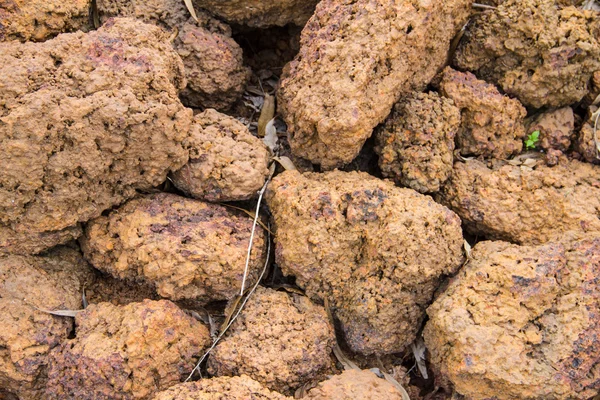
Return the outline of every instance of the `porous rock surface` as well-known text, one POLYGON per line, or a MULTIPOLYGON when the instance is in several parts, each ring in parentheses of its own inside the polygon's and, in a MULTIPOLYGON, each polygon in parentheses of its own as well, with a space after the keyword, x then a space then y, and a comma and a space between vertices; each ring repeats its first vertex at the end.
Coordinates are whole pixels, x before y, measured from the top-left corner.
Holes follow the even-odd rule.
POLYGON ((76 315, 76 337, 66 341, 51 352, 47 386, 45 395, 47 399, 149 399, 153 394, 181 382, 192 370, 199 355, 210 342, 210 336, 207 328, 168 300, 154 301, 146 300, 140 303, 132 303, 122 306, 116 306, 110 303, 93 304, 76 315))
POLYGON ((592 115, 598 110, 598 106, 590 106, 588 110, 588 117, 581 127, 575 142, 575 149, 582 157, 586 161, 590 163, 600 164, 600 153, 597 143, 600 143, 600 121, 597 122, 596 118, 592 115), (596 133, 594 132, 596 125, 596 133))
POLYGON ((444 70, 440 84, 440 93, 444 96, 450 98, 461 111, 462 117, 461 127, 456 138, 457 145, 462 155, 478 155, 503 159, 520 152, 523 146, 522 141, 525 135, 524 119, 526 115, 526 109, 517 101, 501 94, 495 86, 478 79, 473 74, 456 71, 448 67, 444 70))
POLYGON ((234 322, 225 338, 221 340, 210 356, 208 363, 209 374, 220 376, 232 376, 245 374, 271 389, 282 393, 289 394, 306 382, 323 378, 330 368, 331 362, 330 356, 335 340, 334 330, 323 307, 313 304, 307 297, 295 294, 288 294, 259 286, 246 305, 244 310, 234 322))
POLYGON ((429 93, 414 93, 405 97, 397 104, 383 126, 377 132, 377 143, 375 150, 379 155, 379 163, 383 176, 393 178, 396 183, 416 190, 423 193, 432 192, 437 192, 442 184, 447 180, 452 171, 454 144, 454 138, 459 128, 461 119, 460 110, 454 106, 453 101, 441 97, 435 92, 429 93))
POLYGON ((48 352, 68 337, 73 327, 72 318, 55 316, 40 310, 76 310, 82 308, 81 295, 85 278, 91 269, 76 251, 68 248, 57 248, 43 256, 24 256, 12 255, 0 256, 0 388, 23 399, 33 400, 42 399, 47 375, 48 352))
POLYGON ((422 90, 445 62, 451 39, 467 20, 471 4, 468 0, 430 1, 411 0, 399 1, 363 0, 348 2, 324 0, 317 5, 316 10, 302 32, 300 53, 285 68, 278 93, 279 110, 288 126, 289 141, 294 153, 328 169, 348 163, 355 157, 375 126, 383 121, 402 94, 422 90))
POLYGON ((190 150, 190 158, 188 163, 182 168, 172 174, 172 180, 175 186, 193 197, 209 201, 226 201, 245 200, 255 197, 263 185, 269 173, 268 167, 270 156, 269 151, 263 141, 252 135, 246 126, 234 118, 220 113, 213 109, 209 109, 196 115, 189 136, 185 144, 190 150))
POLYGON ((361 172, 300 173, 296 171, 287 171, 272 180, 266 196, 276 227, 276 261, 286 275, 294 275, 297 283, 312 298, 319 301, 327 300, 334 316, 339 320, 347 343, 353 351, 368 355, 400 352, 414 340, 425 313, 425 308, 431 300, 442 275, 453 273, 463 262, 461 222, 457 215, 428 196, 422 195, 411 189, 395 187, 392 182, 381 180, 361 172))
POLYGON ((130 280, 118 279, 108 274, 95 271, 85 288, 86 301, 90 304, 95 304, 105 302, 109 302, 115 305, 125 305, 134 302, 141 302, 146 299, 153 300, 159 300, 161 299, 156 292, 154 286, 145 282, 130 280))
POLYGON ((583 232, 593 232, 600 231, 600 221, 597 216, 600 205, 600 167, 574 160, 563 160, 557 165, 553 167, 538 165, 533 168, 500 163, 489 168, 486 164, 476 160, 455 163, 452 176, 442 191, 442 201, 459 215, 468 232, 491 239, 504 240, 520 244, 541 244, 568 231, 583 232))
POLYGON ((497 84, 506 93, 519 99, 523 104, 537 108, 546 107, 558 108, 578 102, 588 93, 588 83, 594 72, 600 70, 600 15, 593 11, 585 11, 575 7, 560 7, 555 0, 506 0, 493 11, 481 13, 468 28, 455 54, 454 63, 458 68, 473 71, 480 79, 497 84))
POLYGON ((168 34, 157 27, 130 19, 113 19, 95 32, 66 34, 42 43, 0 43, 0 173, 0 253, 38 251, 68 240, 78 234, 77 224, 100 215, 102 211, 134 196, 137 190, 150 189, 164 181, 169 171, 178 169, 187 162, 188 153, 181 143, 187 136, 192 118, 192 111, 184 108, 177 97, 177 90, 184 82, 182 62, 168 43, 168 34))
POLYGON ((478 243, 473 247, 470 260, 427 311, 430 318, 425 328, 424 335, 433 366, 453 383, 456 391, 472 400, 495 399, 502 400, 525 399, 589 399, 597 393, 600 380, 598 345, 600 334, 598 287, 598 275, 600 271, 600 234, 582 236, 576 241, 554 242, 536 246, 519 246, 504 242, 487 241, 478 243))
POLYGON ((542 113, 533 119, 528 125, 527 134, 531 134, 532 132, 539 131, 539 140, 535 146, 545 150, 558 150, 565 153, 570 147, 574 134, 575 119, 572 108, 568 107, 564 107, 559 109, 547 111, 542 113))
POLYGON ((198 7, 205 9, 230 23, 235 24, 244 25, 256 28, 265 28, 271 26, 283 26, 291 23, 299 26, 303 26, 313 13, 318 0, 281 0, 277 1, 267 0, 232 0, 228 1, 212 0, 194 0, 194 4, 198 7))
POLYGON ((187 87, 179 94, 186 106, 208 108, 227 109, 241 96, 250 75, 249 69, 243 65, 242 51, 238 44, 231 38, 231 29, 225 24, 211 17, 207 13, 197 10, 198 23, 193 20, 183 1, 175 0, 158 0, 142 1, 120 0, 97 0, 97 6, 102 20, 115 16, 126 16, 138 18, 146 22, 153 23, 177 33, 172 45, 183 61, 187 80, 187 87))
POLYGON ((0 42, 13 40, 28 41, 43 41, 60 33, 78 30, 87 27, 89 16, 90 0, 0 0, 0 42))
MULTIPOLYGON (((159 193, 132 200, 106 216, 99 217, 88 224, 80 242, 85 256, 93 266, 120 279, 138 279, 154 285, 159 295, 174 300, 184 299, 227 300, 239 293, 243 279, 247 250, 254 221, 246 215, 219 205, 204 202, 166 193, 159 193)), ((257 225, 254 237, 247 278, 246 287, 253 285, 263 267, 266 255, 264 230, 257 225)))
POLYGON ((305 399, 312 400, 370 400, 374 399, 383 400, 401 400, 402 396, 398 389, 393 385, 385 380, 378 377, 372 372, 368 370, 359 370, 352 369, 344 371, 341 375, 336 375, 320 383, 314 388, 310 389, 305 399))
POLYGON ((202 379, 198 381, 179 384, 157 394, 152 400, 246 400, 250 399, 255 400, 280 400, 293 399, 276 392, 271 391, 258 382, 245 375, 231 377, 216 377, 209 379, 202 379))

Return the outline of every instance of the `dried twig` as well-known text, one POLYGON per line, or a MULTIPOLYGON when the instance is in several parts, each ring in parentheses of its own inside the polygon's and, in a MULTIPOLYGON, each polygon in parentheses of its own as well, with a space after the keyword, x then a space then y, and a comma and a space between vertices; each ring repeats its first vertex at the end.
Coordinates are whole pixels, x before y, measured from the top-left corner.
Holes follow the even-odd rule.
POLYGON ((496 7, 488 5, 477 3, 472 3, 472 7, 475 8, 487 10, 495 10, 496 8, 496 7))
POLYGON ((184 382, 188 382, 193 376, 195 372, 199 370, 201 364, 216 346, 239 315, 243 309, 245 305, 256 289, 264 276, 268 267, 271 247, 271 240, 270 231, 266 231, 268 232, 267 241, 268 242, 267 253, 265 263, 262 271, 258 279, 255 284, 248 293, 245 298, 242 302, 238 310, 231 319, 229 323, 224 328, 213 342, 209 349, 204 353, 195 366, 184 382))

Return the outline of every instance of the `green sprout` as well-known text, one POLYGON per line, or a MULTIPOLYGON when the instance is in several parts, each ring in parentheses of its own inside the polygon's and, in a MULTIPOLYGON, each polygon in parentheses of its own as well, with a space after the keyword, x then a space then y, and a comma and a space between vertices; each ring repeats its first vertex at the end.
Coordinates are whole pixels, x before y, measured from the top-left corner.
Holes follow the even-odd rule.
POLYGON ((536 148, 536 144, 539 140, 540 131, 536 130, 529 135, 528 136, 526 141, 525 142, 526 148, 527 150, 534 149, 536 148))

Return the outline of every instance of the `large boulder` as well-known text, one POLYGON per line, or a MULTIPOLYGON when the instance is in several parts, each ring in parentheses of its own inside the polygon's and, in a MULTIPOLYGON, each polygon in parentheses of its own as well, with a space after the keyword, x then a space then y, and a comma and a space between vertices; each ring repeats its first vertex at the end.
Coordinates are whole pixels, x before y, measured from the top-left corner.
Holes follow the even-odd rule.
POLYGON ((438 286, 443 275, 455 272, 463 262, 461 222, 457 215, 428 196, 422 195, 411 189, 395 187, 392 182, 381 180, 364 173, 335 171, 322 174, 287 171, 272 180, 267 193, 267 199, 276 227, 276 261, 286 275, 294 275, 297 284, 306 290, 307 295, 318 301, 327 301, 341 325, 341 330, 351 350, 364 354, 383 354, 400 352, 415 339, 425 315, 425 310, 438 286))
POLYGON ((0 253, 14 252, 35 253, 77 236, 79 232, 77 224, 98 216, 105 210, 134 196, 137 190, 148 190, 164 181, 169 171, 181 168, 188 161, 188 152, 182 144, 188 134, 193 112, 183 107, 177 96, 178 89, 185 85, 182 63, 168 41, 168 34, 159 28, 131 19, 113 19, 95 32, 66 34, 42 43, 0 42, 0 175, 0 253))
POLYGON ((598 276, 600 272, 600 235, 594 234, 577 239, 534 246, 521 246, 503 242, 483 241, 473 247, 470 261, 450 283, 446 289, 427 310, 429 319, 424 331, 425 342, 431 355, 431 362, 441 375, 452 383, 456 392, 474 400, 494 399, 503 400, 523 399, 544 400, 588 399, 597 394, 600 381, 600 308, 598 276))

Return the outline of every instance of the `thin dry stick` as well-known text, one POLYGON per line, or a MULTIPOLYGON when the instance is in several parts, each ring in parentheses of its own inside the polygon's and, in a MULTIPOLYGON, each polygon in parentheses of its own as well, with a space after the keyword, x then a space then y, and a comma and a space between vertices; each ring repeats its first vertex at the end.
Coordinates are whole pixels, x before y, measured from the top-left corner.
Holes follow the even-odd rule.
POLYGON ((259 193, 259 197, 257 203, 251 234, 248 248, 242 283, 241 287, 240 296, 243 296, 245 288, 245 283, 247 278, 250 259, 253 241, 255 233, 257 223, 259 215, 259 211, 262 199, 263 196, 271 177, 270 175, 259 193))
POLYGON ((254 292, 258 286, 263 277, 266 272, 268 266, 270 254, 271 245, 271 241, 270 230, 267 230, 267 239, 268 245, 266 258, 265 262, 264 267, 258 279, 243 301, 238 310, 231 319, 227 325, 213 342, 211 346, 203 355, 199 360, 194 368, 184 382, 188 382, 192 377, 195 372, 198 371, 201 364, 215 347, 233 323, 237 318, 243 309, 245 305, 254 292))
POLYGON ((478 3, 474 3, 473 2, 472 7, 475 8, 490 10, 495 10, 496 8, 496 7, 483 4, 478 3))

